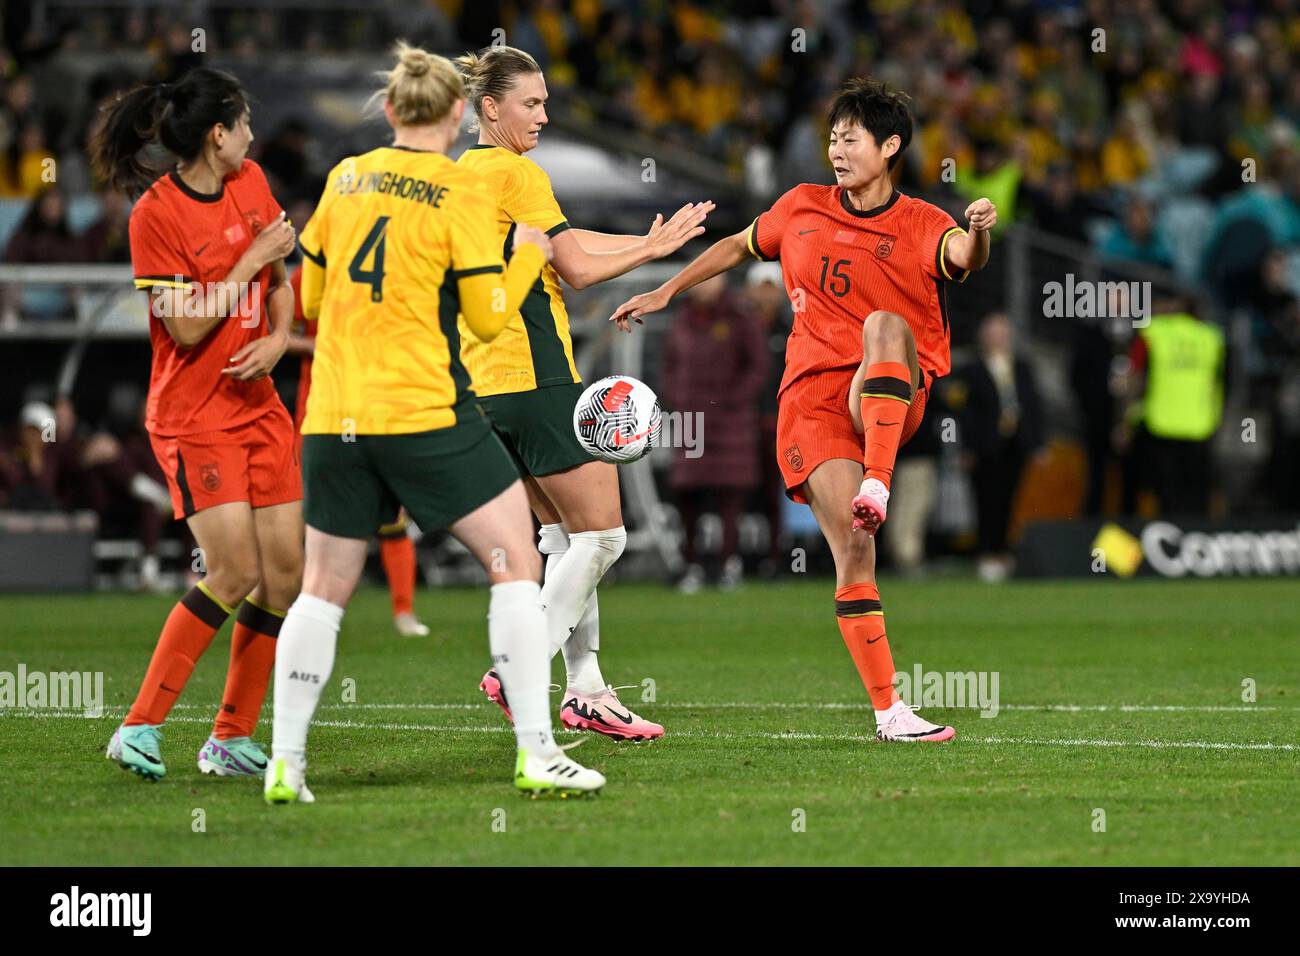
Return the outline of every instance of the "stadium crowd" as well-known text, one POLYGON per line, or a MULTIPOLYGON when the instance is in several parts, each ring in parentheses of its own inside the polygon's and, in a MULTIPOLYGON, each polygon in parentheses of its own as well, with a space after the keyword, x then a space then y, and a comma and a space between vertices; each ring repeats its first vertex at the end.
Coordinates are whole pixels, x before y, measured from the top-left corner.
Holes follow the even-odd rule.
MULTIPOLYGON (((832 181, 825 150, 824 107, 844 76, 871 73, 910 92, 917 125, 898 183, 956 211, 978 195, 993 198, 1004 226, 1019 223, 1089 248, 1105 260, 1167 269, 1175 283, 1207 293, 1215 323, 1244 314, 1248 336, 1239 343, 1247 405, 1266 411, 1271 456, 1265 498, 1278 508, 1300 508, 1300 98, 1300 12, 1287 0, 1012 2, 937 0, 753 0, 744 4, 594 0, 437 0, 413 11, 395 6, 365 12, 288 4, 210 10, 211 32, 223 52, 252 69, 268 48, 325 55, 373 51, 399 33, 448 52, 488 43, 501 28, 510 43, 534 51, 551 85, 576 105, 568 121, 720 161, 761 205, 797 181, 832 181)), ((0 53, 0 240, 7 263, 127 262, 127 197, 102 191, 87 168, 85 149, 105 97, 139 79, 173 79, 200 60, 183 7, 171 4, 95 9, 52 5, 38 18, 29 5, 5 5, 0 53), (147 69, 106 66, 83 83, 68 63, 83 52, 148 51, 147 69)), ((1074 338, 1070 372, 1090 464, 1086 511, 1100 512, 1099 467, 1133 449, 1116 435, 1132 389, 1133 338, 1082 327, 1074 338)), ((293 120, 259 133, 252 150, 295 220, 304 221, 333 157, 310 123, 293 120)), ((67 317, 68 298, 55 291, 5 288, 0 324, 67 317)), ((6 409, 0 455, 12 460, 24 447, 17 409, 6 409)), ((733 305, 688 305, 676 319, 686 340, 701 311, 733 305)), ((744 427, 770 445, 762 397, 744 427)), ((13 466, 0 492, 0 506, 13 507, 13 466)), ((989 547, 1005 548, 1004 528, 980 535, 989 547)), ((677 475, 684 490, 699 481, 677 475)), ((1036 433, 1026 456, 1045 441, 1036 433)))

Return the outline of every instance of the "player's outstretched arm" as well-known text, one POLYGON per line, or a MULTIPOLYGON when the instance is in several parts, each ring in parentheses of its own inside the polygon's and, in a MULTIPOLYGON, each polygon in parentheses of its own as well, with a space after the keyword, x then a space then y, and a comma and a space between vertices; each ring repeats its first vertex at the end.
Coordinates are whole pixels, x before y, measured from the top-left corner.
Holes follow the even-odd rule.
POLYGON ((574 235, 575 230, 566 230, 553 237, 555 269, 568 285, 578 290, 621 275, 643 264, 670 255, 691 239, 704 233, 703 221, 716 205, 710 201, 686 204, 666 222, 658 215, 648 234, 639 242, 607 251, 594 251, 586 246, 581 238, 574 235))
POLYGON ((569 231, 579 242, 585 251, 599 253, 625 250, 643 245, 647 237, 643 236, 621 234, 610 234, 584 229, 574 228, 569 231))
POLYGON ((625 332, 631 332, 631 319, 642 325, 643 316, 664 309, 675 296, 710 278, 735 267, 749 257, 747 229, 717 242, 677 274, 655 290, 635 296, 618 307, 610 317, 625 332))
POLYGON ((944 256, 951 267, 950 273, 957 270, 979 271, 988 263, 990 231, 997 222, 997 211, 995 206, 988 198, 979 198, 964 211, 969 224, 966 234, 953 236, 948 242, 944 256))
MULTIPOLYGON (((601 253, 622 251, 654 245, 657 240, 662 244, 666 224, 662 214, 658 214, 646 235, 610 234, 587 229, 573 228, 568 232, 578 240, 584 250, 590 253, 601 253)), ((670 254, 676 249, 659 249, 660 256, 670 254)), ((710 210, 716 207, 710 201, 706 208, 710 210)), ((691 208, 689 206, 679 211, 679 215, 691 208)))

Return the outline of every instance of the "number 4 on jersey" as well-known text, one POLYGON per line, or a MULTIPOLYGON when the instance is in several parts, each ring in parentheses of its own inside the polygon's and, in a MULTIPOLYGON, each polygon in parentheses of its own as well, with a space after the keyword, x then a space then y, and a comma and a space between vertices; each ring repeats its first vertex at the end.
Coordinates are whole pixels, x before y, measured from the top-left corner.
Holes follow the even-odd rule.
POLYGON ((380 216, 365 238, 349 266, 349 276, 355 283, 371 285, 371 302, 378 303, 383 302, 383 292, 385 237, 389 216, 380 216), (367 270, 364 265, 373 248, 374 253, 372 267, 367 270))

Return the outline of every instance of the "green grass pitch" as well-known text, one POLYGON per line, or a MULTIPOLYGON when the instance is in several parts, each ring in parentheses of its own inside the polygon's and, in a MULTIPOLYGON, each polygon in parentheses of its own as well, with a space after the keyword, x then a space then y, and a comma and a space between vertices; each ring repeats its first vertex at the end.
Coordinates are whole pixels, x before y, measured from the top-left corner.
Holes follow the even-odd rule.
MULTIPOLYGON (((834 624, 830 582, 809 580, 686 597, 656 586, 623 584, 601 589, 602 657, 607 680, 639 686, 622 694, 635 709, 666 724, 667 737, 651 744, 615 744, 592 735, 574 755, 610 778, 604 793, 591 800, 524 800, 509 785, 514 743, 501 714, 476 689, 487 660, 486 590, 420 591, 416 606, 436 633, 431 639, 399 639, 390 628, 385 591, 360 592, 346 617, 336 665, 309 745, 314 806, 265 807, 255 781, 205 778, 194 767, 224 681, 229 624, 201 662, 166 730, 167 779, 148 784, 103 759, 104 746, 134 693, 171 597, 126 595, 0 598, 0 671, 104 671, 106 715, 102 717, 0 708, 0 864, 94 864, 849 864, 1300 865, 1295 789, 1300 757, 1300 622, 1294 581, 1014 583, 992 588, 971 581, 885 582, 881 586, 898 670, 998 672, 1000 712, 982 719, 974 708, 922 711, 957 727, 957 741, 939 745, 879 745, 863 691, 834 624), (355 681, 355 704, 341 701, 343 679, 355 681), (1258 699, 1243 703, 1243 680, 1253 679, 1258 699), (641 703, 645 680, 653 680, 655 703, 641 703)), ((255 737, 270 743, 266 713, 255 737)))

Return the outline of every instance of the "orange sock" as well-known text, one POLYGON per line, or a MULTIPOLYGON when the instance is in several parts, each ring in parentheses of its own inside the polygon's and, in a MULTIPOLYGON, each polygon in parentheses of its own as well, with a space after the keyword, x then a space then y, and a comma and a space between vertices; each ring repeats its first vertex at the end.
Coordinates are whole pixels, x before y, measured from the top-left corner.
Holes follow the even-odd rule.
POLYGON ((164 626, 137 696, 124 721, 125 725, 162 724, 184 688, 198 660, 206 650, 215 634, 232 611, 212 595, 200 581, 175 605, 164 626))
POLYGON ((911 372, 906 364, 895 362, 877 362, 868 366, 862 388, 861 412, 864 429, 864 463, 867 477, 879 479, 889 488, 904 424, 912 396, 911 372))
POLYGON ((863 582, 844 586, 835 591, 837 620, 843 638, 876 710, 886 710, 899 699, 893 685, 895 669, 885 630, 884 619, 877 587, 874 583, 863 582))
POLYGON ((264 607, 246 599, 239 609, 232 638, 230 662, 221 706, 214 725, 213 736, 219 740, 227 740, 236 737, 251 736, 258 720, 275 660, 277 640, 286 612, 264 607))
POLYGON ((382 537, 380 543, 381 559, 389 585, 394 618, 399 614, 412 612, 416 572, 416 555, 414 543, 403 528, 400 536, 382 537))

